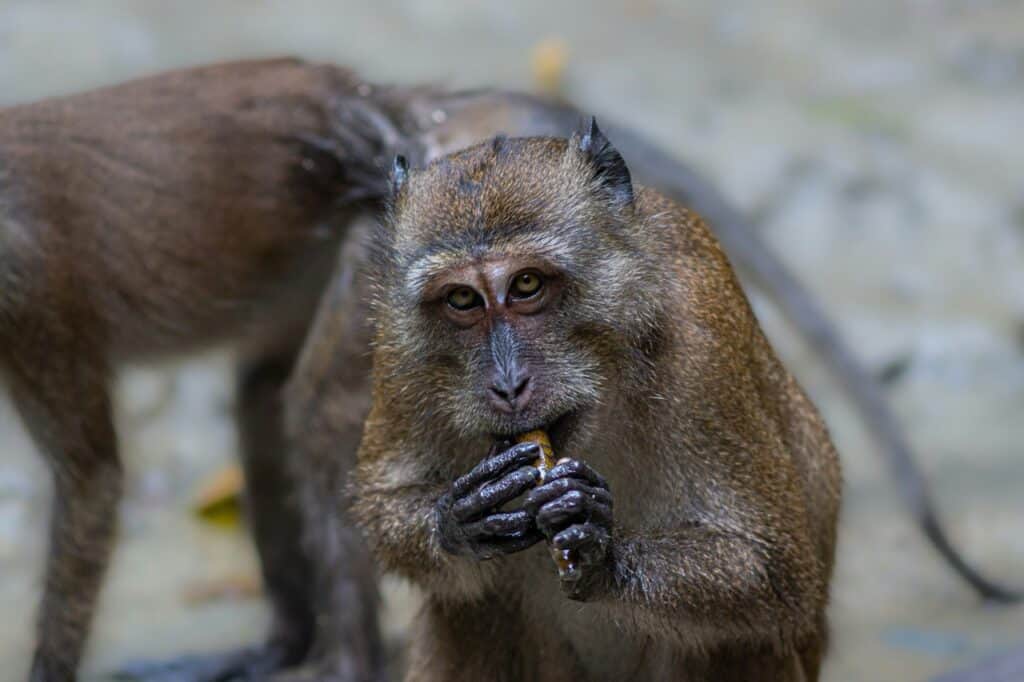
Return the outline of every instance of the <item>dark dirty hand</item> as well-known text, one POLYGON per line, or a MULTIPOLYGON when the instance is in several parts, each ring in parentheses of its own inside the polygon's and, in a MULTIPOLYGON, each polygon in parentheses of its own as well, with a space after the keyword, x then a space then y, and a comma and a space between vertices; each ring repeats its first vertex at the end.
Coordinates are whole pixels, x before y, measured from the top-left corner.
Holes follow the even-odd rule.
POLYGON ((523 507, 535 519, 538 529, 550 543, 557 562, 563 590, 571 599, 585 600, 594 596, 610 579, 610 551, 613 522, 613 500, 606 480, 585 463, 572 459, 563 459, 547 473, 544 483, 528 494, 523 507))
POLYGON ((450 553, 483 560, 527 549, 543 538, 537 528, 532 514, 523 509, 500 511, 500 507, 535 486, 540 477, 540 471, 531 465, 539 457, 539 448, 534 442, 510 446, 507 442, 493 448, 488 456, 468 473, 454 482, 449 490, 438 499, 435 509, 438 534, 442 548, 450 553))

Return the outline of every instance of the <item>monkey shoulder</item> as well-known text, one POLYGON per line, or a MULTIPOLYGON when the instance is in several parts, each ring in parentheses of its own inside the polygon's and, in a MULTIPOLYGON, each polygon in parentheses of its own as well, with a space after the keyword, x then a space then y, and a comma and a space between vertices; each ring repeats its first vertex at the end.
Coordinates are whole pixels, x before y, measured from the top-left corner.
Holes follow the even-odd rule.
POLYGON ((687 206, 676 201, 654 189, 643 187, 637 192, 634 211, 643 228, 643 233, 656 242, 650 246, 678 261, 684 259, 701 261, 706 267, 711 267, 723 274, 731 274, 732 270, 721 246, 703 217, 687 206))
POLYGON ((642 246, 646 253, 654 255, 659 281, 669 286, 667 298, 674 302, 669 307, 681 320, 697 326, 708 326, 720 333, 730 330, 744 337, 749 337, 756 324, 747 299, 724 251, 701 215, 653 189, 641 188, 637 194, 635 211, 642 228, 639 232, 647 243, 642 246))

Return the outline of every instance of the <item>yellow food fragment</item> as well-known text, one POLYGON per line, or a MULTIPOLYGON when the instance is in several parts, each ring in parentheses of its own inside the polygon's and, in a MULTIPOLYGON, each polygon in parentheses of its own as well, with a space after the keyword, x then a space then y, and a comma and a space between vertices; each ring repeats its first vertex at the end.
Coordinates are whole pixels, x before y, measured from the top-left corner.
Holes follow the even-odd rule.
MULTIPOLYGON (((540 482, 544 481, 547 471, 556 465, 553 448, 548 435, 544 430, 536 430, 519 435, 516 439, 518 443, 535 442, 541 447, 541 457, 535 462, 535 466, 542 472, 540 482)), ((575 558, 571 550, 561 550, 551 547, 550 552, 561 576, 566 576, 575 569, 575 558)))
POLYGON ((520 435, 517 439, 517 443, 534 442, 540 446, 541 452, 541 456, 534 465, 543 472, 555 466, 554 452, 548 434, 543 430, 535 430, 520 435))

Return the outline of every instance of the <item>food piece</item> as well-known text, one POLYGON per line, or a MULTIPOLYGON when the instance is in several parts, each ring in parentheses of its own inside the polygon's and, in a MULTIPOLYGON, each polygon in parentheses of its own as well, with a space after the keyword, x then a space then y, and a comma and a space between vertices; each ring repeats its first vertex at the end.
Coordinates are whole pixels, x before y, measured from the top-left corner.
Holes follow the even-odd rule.
MULTIPOLYGON (((556 465, 553 448, 548 435, 545 431, 537 429, 520 435, 516 439, 518 443, 535 442, 540 446, 541 455, 535 462, 535 466, 541 471, 541 477, 539 483, 543 483, 549 470, 556 465)), ((553 560, 558 568, 560 577, 564 578, 576 572, 575 560, 571 551, 567 549, 561 550, 551 547, 550 549, 553 560)))
POLYGON ((536 460, 535 465, 541 472, 541 482, 545 481, 546 472, 556 465, 552 446, 548 434, 544 431, 539 429, 520 435, 517 439, 517 443, 534 442, 540 446, 541 452, 541 457, 536 460))

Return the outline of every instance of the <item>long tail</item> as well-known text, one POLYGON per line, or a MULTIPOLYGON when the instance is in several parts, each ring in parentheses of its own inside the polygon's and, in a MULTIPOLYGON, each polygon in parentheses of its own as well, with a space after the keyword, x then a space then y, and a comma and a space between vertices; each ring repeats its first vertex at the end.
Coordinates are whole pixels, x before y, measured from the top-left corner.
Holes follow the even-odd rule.
POLYGON ((658 147, 628 130, 610 126, 604 126, 640 182, 656 188, 688 206, 707 219, 729 256, 779 307, 790 323, 799 330, 825 362, 833 377, 837 379, 861 415, 885 457, 886 463, 912 516, 930 542, 951 567, 986 600, 1009 603, 1022 600, 1024 594, 992 582, 972 566, 954 546, 938 516, 928 483, 879 386, 842 339, 837 329, 814 298, 759 236, 750 220, 742 214, 708 181, 693 170, 661 151, 658 147))

